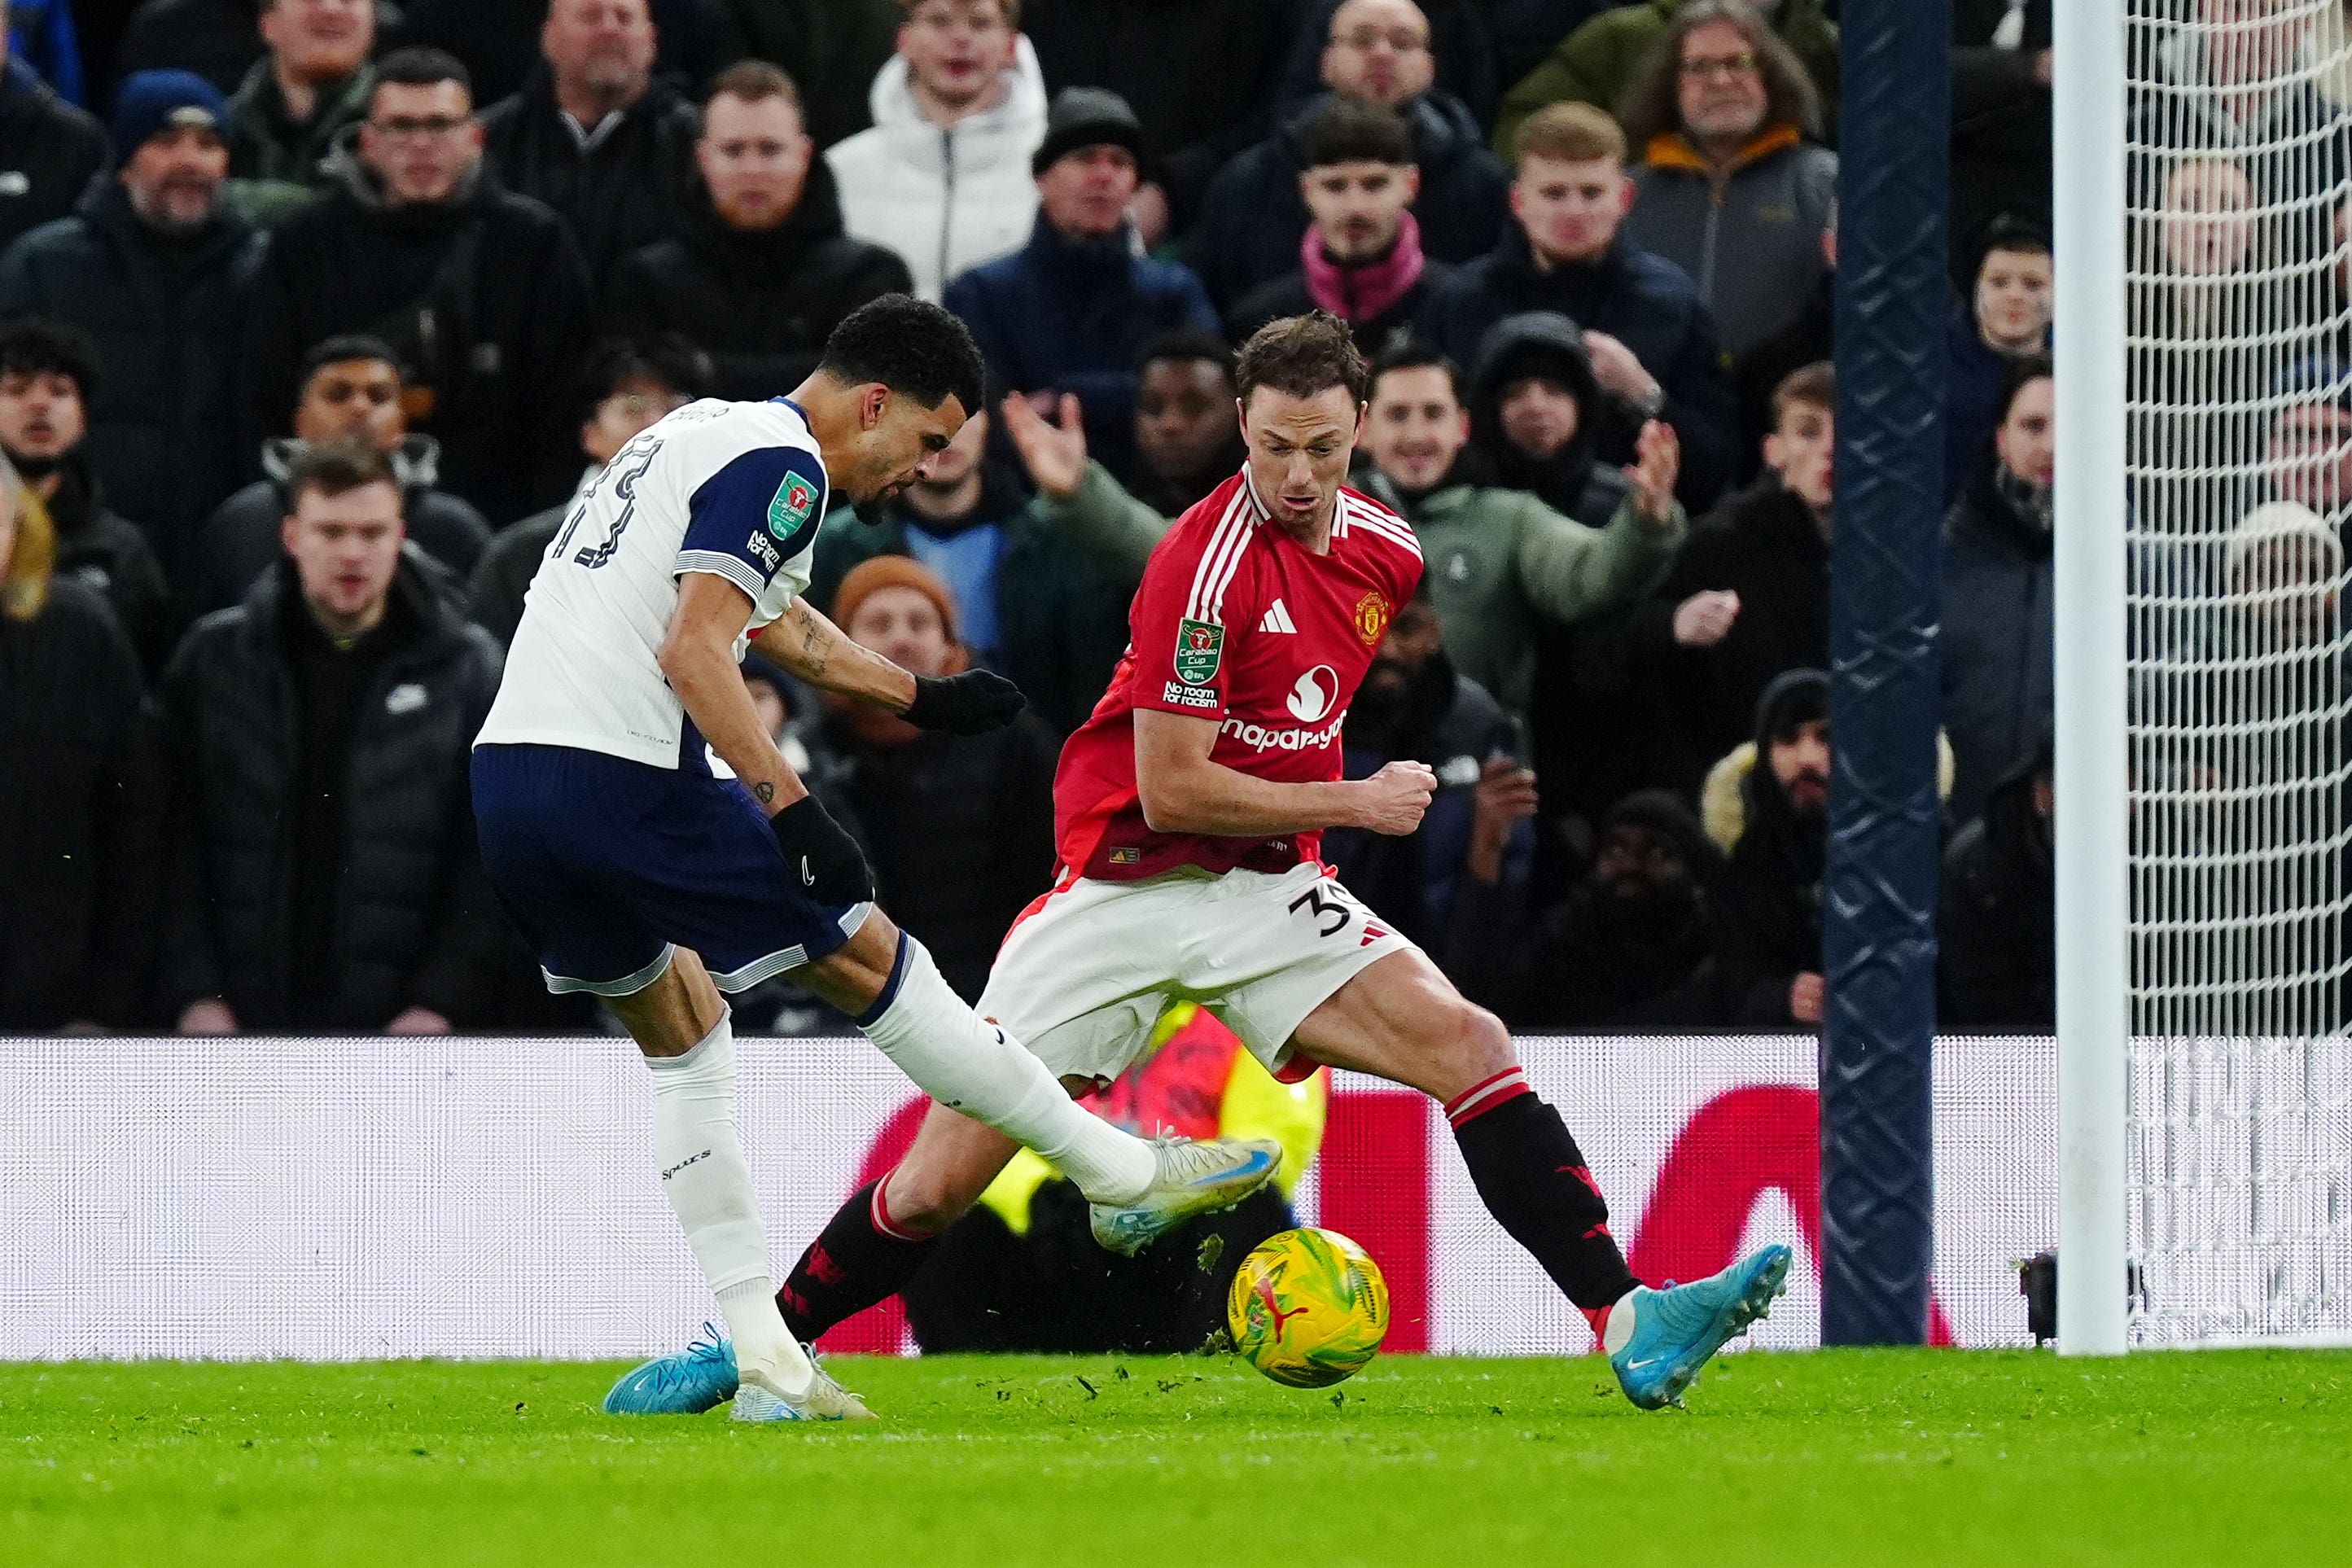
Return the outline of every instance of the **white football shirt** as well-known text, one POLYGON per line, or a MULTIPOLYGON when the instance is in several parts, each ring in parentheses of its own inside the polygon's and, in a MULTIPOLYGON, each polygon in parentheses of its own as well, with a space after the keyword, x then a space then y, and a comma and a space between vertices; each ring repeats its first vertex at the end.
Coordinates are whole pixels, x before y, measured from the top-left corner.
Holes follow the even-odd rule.
POLYGON ((575 502, 534 575, 496 699, 476 743, 538 743, 589 750, 661 768, 704 771, 708 754, 658 665, 657 654, 674 616, 681 575, 700 571, 725 577, 752 599, 752 613, 737 654, 805 589, 829 487, 819 450, 800 408, 782 397, 762 404, 699 400, 669 414, 623 447, 575 502))

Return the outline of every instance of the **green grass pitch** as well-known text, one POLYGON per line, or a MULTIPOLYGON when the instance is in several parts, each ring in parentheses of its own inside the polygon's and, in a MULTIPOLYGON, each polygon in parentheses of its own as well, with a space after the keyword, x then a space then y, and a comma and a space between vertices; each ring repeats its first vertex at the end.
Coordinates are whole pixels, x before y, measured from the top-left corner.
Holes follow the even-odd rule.
POLYGON ((719 1413, 700 1418, 614 1420, 595 1407, 615 1368, 572 1363, 88 1363, 0 1366, 0 1563, 484 1563, 1031 1564, 1418 1564, 1461 1568, 1522 1563, 2132 1564, 2352 1562, 2352 1354, 2152 1354, 2093 1364, 2042 1354, 1886 1352, 1732 1356, 1704 1377, 1686 1411, 1643 1415, 1624 1405, 1601 1360, 1383 1359, 1335 1392, 1279 1389, 1231 1359, 966 1358, 833 1363, 887 1418, 869 1426, 735 1428, 719 1413))

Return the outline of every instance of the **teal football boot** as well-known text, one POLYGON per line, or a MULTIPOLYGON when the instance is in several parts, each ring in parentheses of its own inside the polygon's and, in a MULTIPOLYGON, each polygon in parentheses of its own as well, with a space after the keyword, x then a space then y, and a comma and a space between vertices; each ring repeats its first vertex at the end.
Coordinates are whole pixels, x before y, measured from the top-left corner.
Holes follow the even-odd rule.
POLYGON ((647 1362, 627 1373, 610 1389, 602 1405, 605 1413, 619 1415, 703 1414, 737 1396, 738 1374, 732 1349, 714 1324, 705 1322, 701 1335, 685 1350, 647 1362))
POLYGON ((1784 1292, 1792 1256, 1787 1246, 1774 1245, 1761 1249, 1707 1279, 1659 1289, 1638 1286, 1630 1298, 1633 1323, 1625 1342, 1609 1356, 1627 1398, 1644 1410, 1682 1405, 1682 1396, 1701 1370, 1727 1342, 1766 1315, 1771 1301, 1784 1292))

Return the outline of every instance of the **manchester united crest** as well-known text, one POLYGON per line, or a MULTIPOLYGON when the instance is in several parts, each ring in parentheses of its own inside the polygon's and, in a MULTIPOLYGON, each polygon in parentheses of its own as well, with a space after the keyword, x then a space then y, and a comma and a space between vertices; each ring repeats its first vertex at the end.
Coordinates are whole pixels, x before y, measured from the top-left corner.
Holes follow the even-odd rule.
POLYGON ((1357 632, 1368 647, 1378 647, 1392 614, 1391 604, 1384 595, 1375 592, 1366 595, 1354 609, 1351 619, 1357 632))

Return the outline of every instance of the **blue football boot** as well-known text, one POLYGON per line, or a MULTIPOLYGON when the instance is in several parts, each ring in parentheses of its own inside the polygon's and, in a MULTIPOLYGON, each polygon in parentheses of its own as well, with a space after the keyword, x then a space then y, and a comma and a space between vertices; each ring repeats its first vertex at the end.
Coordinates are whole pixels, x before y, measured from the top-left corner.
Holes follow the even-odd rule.
POLYGON ((1772 1300, 1784 1292, 1792 1256, 1787 1246, 1774 1245, 1761 1249, 1707 1279, 1657 1290, 1639 1286, 1632 1294, 1633 1327, 1626 1341, 1609 1359, 1628 1398, 1640 1409, 1681 1405, 1683 1394, 1723 1344, 1765 1315, 1772 1300))
POLYGON ((738 1394, 738 1373, 732 1349, 714 1324, 702 1325, 703 1337, 692 1342, 687 1350, 652 1360, 632 1370, 616 1382, 604 1400, 603 1410, 611 1415, 699 1415, 728 1402, 738 1394))

